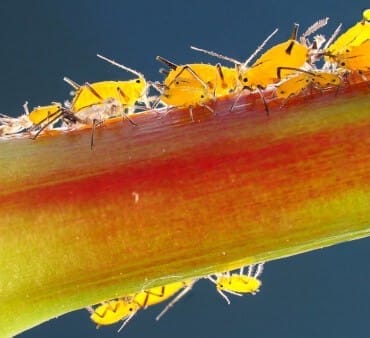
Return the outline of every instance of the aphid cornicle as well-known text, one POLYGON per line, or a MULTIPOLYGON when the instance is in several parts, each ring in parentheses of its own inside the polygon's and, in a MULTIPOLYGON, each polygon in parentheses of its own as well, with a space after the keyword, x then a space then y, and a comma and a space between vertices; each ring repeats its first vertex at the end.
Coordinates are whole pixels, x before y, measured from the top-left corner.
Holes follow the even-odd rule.
POLYGON ((264 263, 260 263, 256 265, 252 265, 248 266, 248 270, 246 274, 244 272, 244 267, 240 268, 239 273, 234 273, 226 272, 215 275, 215 279, 212 275, 207 277, 210 281, 216 285, 216 290, 226 301, 229 305, 231 303, 225 292, 235 295, 240 296, 244 294, 256 294, 259 290, 262 284, 262 283, 258 278, 263 273, 264 263))
POLYGON ((146 289, 140 292, 116 299, 111 300, 103 303, 94 309, 92 306, 87 308, 91 315, 90 317, 93 322, 99 326, 111 325, 123 321, 123 322, 118 331, 119 332, 123 329, 139 310, 144 309, 148 307, 165 301, 179 292, 173 301, 169 303, 161 313, 157 316, 157 320, 162 316, 180 299, 188 292, 190 291, 195 281, 196 280, 189 280, 182 282, 175 282, 163 286, 146 289))

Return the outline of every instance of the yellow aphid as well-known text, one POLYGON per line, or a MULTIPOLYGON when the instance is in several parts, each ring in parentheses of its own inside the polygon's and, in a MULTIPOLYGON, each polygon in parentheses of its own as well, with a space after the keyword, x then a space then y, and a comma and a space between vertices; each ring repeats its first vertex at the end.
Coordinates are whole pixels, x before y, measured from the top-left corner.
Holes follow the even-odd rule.
POLYGON ((137 78, 125 81, 104 81, 92 83, 86 83, 81 86, 68 78, 63 79, 72 86, 76 91, 72 102, 69 107, 72 112, 77 115, 80 119, 85 119, 78 113, 85 109, 87 115, 90 111, 88 109, 92 107, 96 107, 95 111, 100 110, 102 120, 121 115, 125 116, 126 113, 130 113, 134 111, 136 102, 144 102, 148 108, 149 105, 147 95, 148 85, 143 75, 138 72, 109 59, 98 54, 99 57, 109 62, 118 67, 135 74, 137 78), (117 109, 107 109, 107 105, 111 108, 113 105, 117 109))
POLYGON ((254 272, 255 265, 248 266, 247 274, 244 274, 244 268, 242 267, 238 273, 233 273, 227 272, 215 275, 216 278, 210 276, 206 278, 210 279, 216 286, 216 289, 225 300, 230 304, 230 300, 224 292, 240 296, 244 294, 256 294, 259 290, 262 284, 262 282, 257 278, 262 274, 263 270, 264 262, 256 265, 256 269, 254 272))
POLYGON ((121 331, 139 310, 144 309, 148 307, 165 301, 181 291, 173 301, 169 303, 161 313, 157 317, 157 321, 162 316, 180 299, 188 292, 190 291, 195 281, 196 280, 187 280, 189 281, 171 283, 163 286, 150 288, 134 294, 105 302, 94 309, 95 308, 89 307, 87 309, 91 314, 90 319, 99 326, 115 324, 123 320, 123 322, 117 332, 121 331))
MULTIPOLYGON (((278 74, 278 67, 285 67, 300 68, 306 63, 308 56, 308 48, 296 40, 297 36, 298 26, 296 23, 291 37, 287 41, 274 46, 261 55, 254 63, 251 67, 241 67, 240 79, 244 88, 254 90, 258 88, 265 88, 267 85, 275 83, 280 80, 278 74)), ((294 72, 294 71, 288 69, 281 74, 285 77, 294 72)))
POLYGON ((224 96, 234 92, 237 88, 238 82, 237 72, 232 68, 222 66, 218 64, 214 66, 209 64, 197 64, 177 65, 167 60, 159 56, 156 58, 170 67, 166 77, 162 84, 159 85, 162 89, 159 100, 168 106, 175 107, 188 107, 192 118, 192 108, 198 105, 206 108, 212 112, 214 111, 205 103, 218 97, 224 96))
POLYGON ((363 10, 363 19, 350 28, 336 39, 336 41, 329 46, 326 50, 326 54, 330 57, 338 54, 344 52, 344 50, 360 45, 370 38, 370 9, 363 10))
POLYGON ((283 81, 277 86, 276 91, 276 96, 281 99, 287 99, 291 97, 299 94, 311 85, 319 89, 323 89, 336 86, 337 88, 341 83, 341 79, 339 75, 335 73, 318 70, 314 70, 306 71, 297 69, 297 72, 283 81))
POLYGON ((52 120, 61 113, 62 109, 61 105, 57 103, 55 103, 50 105, 44 106, 39 106, 35 108, 30 112, 28 116, 30 120, 34 125, 38 125, 52 120))
POLYGON ((39 135, 41 131, 48 127, 52 128, 55 123, 56 123, 64 116, 65 108, 63 108, 61 104, 57 103, 53 103, 49 105, 45 106, 40 106, 36 107, 29 113, 27 101, 24 105, 25 114, 22 115, 16 118, 9 117, 4 115, 0 118, 0 125, 4 135, 17 133, 26 129, 30 131, 38 130, 34 137, 35 138, 39 135))
POLYGON ((344 68, 351 71, 365 72, 370 70, 370 39, 357 46, 350 48, 352 49, 347 49, 343 52, 338 54, 335 58, 336 63, 339 67, 344 68))
POLYGON ((120 322, 118 321, 128 320, 140 309, 139 305, 133 302, 131 298, 122 298, 116 299, 105 302, 97 307, 95 309, 91 307, 87 308, 91 314, 90 318, 98 327, 101 326, 111 325, 120 322))
MULTIPOLYGON (((179 87, 184 86, 199 88, 204 88, 210 91, 214 97, 219 97, 227 95, 234 92, 236 90, 238 83, 238 74, 234 68, 225 67, 218 64, 214 66, 209 64, 191 64, 180 66, 175 65, 176 68, 171 69, 163 83, 169 90, 179 87)), ((159 57, 157 58, 163 61, 163 58, 159 57)))

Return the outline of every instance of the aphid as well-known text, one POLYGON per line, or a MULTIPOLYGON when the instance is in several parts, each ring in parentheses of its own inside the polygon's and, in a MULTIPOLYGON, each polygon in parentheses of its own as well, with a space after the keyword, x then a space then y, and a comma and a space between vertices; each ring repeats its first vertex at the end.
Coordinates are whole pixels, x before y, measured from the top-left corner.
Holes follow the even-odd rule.
POLYGON ((132 302, 132 298, 128 297, 123 297, 121 298, 115 299, 105 302, 94 309, 93 307, 87 307, 87 310, 91 313, 90 319, 98 326, 96 327, 102 326, 111 325, 123 320, 127 321, 131 319, 140 308, 138 304, 132 302))
POLYGON ((0 124, 5 126, 6 134, 13 134, 25 130, 33 131, 38 129, 37 133, 35 134, 33 138, 37 137, 41 131, 47 127, 52 127, 63 115, 64 108, 58 103, 53 103, 49 105, 45 106, 41 106, 35 107, 30 113, 28 107, 27 101, 24 105, 25 114, 22 115, 16 118, 14 118, 4 115, 0 119, 0 124))
POLYGON ((351 27, 345 32, 338 37, 335 42, 329 45, 326 49, 326 55, 330 57, 334 57, 338 54, 346 50, 360 45, 370 38, 370 9, 363 10, 363 16, 362 20, 351 27))
POLYGON ((370 39, 360 44, 362 45, 355 46, 350 49, 346 49, 345 51, 340 53, 336 55, 335 60, 338 66, 354 72, 358 71, 361 75, 365 72, 370 71, 370 39))
POLYGON ((99 326, 104 325, 109 325, 124 321, 118 330, 118 333, 123 329, 135 314, 141 309, 145 309, 148 307, 165 301, 177 293, 182 290, 172 302, 157 316, 157 320, 165 313, 181 298, 188 292, 190 291, 195 281, 196 280, 187 280, 189 281, 171 283, 164 286, 150 288, 140 292, 106 302, 96 308, 88 307, 87 309, 91 314, 90 319, 99 326))
POLYGON ((148 85, 142 73, 140 73, 130 68, 98 54, 97 56, 102 59, 137 76, 135 79, 123 81, 104 81, 92 83, 91 84, 87 82, 81 86, 67 78, 64 80, 71 85, 76 91, 73 99, 70 108, 75 114, 84 109, 96 105, 103 105, 108 100, 115 100, 129 113, 133 112, 136 102, 144 102, 148 108, 149 106, 147 95, 148 85))
POLYGON ((262 282, 257 278, 262 274, 263 270, 264 263, 260 263, 256 265, 256 269, 254 272, 255 265, 248 266, 247 274, 244 274, 244 267, 240 268, 239 273, 234 273, 226 272, 214 275, 216 278, 210 276, 206 277, 216 285, 216 289, 229 305, 231 303, 225 292, 235 295, 240 296, 244 294, 256 294, 259 290, 262 284, 262 282))
POLYGON ((171 62, 162 57, 158 56, 157 59, 165 64, 170 68, 164 81, 159 86, 162 90, 159 100, 168 106, 175 107, 188 107, 193 121, 192 108, 197 105, 202 106, 213 112, 213 110, 205 103, 221 96, 227 95, 235 91, 238 83, 236 69, 221 66, 220 64, 215 65, 205 64, 196 64, 178 65, 171 62))
MULTIPOLYGON (((307 61, 309 51, 307 47, 297 41, 297 34, 299 25, 295 24, 291 37, 285 42, 275 45, 264 53, 256 60, 252 66, 248 67, 246 63, 242 65, 240 73, 240 79, 244 88, 254 90, 259 88, 264 89, 267 85, 272 84, 280 80, 282 76, 278 77, 278 67, 284 67, 301 68, 307 61)), ((285 70, 283 77, 285 77, 294 72, 291 70, 285 70)))
POLYGON ((315 87, 319 89, 324 89, 330 87, 336 86, 338 87, 341 83, 341 79, 338 74, 314 69, 307 71, 300 69, 296 69, 296 73, 282 81, 281 83, 276 86, 276 94, 277 98, 283 99, 287 99, 291 97, 299 94, 303 91, 310 86, 315 87))

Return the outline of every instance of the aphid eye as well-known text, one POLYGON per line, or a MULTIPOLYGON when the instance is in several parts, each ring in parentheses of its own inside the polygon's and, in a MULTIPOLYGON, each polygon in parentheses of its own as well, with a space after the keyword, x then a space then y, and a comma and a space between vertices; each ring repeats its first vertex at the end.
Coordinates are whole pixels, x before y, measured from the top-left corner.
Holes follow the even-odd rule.
POLYGON ((245 83, 248 82, 248 78, 244 77, 246 78, 243 78, 243 82, 245 83))
POLYGON ((201 95, 201 98, 204 98, 204 95, 201 95))
POLYGON ((180 84, 179 81, 176 81, 175 84, 178 85, 180 84))
POLYGON ((347 64, 345 62, 341 62, 341 66, 345 66, 347 64))
POLYGON ((142 80, 138 79, 137 78, 136 83, 140 84, 138 83, 141 83, 141 81, 142 80))

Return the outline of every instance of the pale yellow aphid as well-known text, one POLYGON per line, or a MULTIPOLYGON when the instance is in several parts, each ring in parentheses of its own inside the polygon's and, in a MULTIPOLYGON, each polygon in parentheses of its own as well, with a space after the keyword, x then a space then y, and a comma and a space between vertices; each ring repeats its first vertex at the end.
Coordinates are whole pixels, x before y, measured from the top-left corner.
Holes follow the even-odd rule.
POLYGON ((135 314, 140 308, 140 306, 132 301, 132 298, 128 297, 121 297, 123 298, 114 299, 103 303, 94 309, 93 307, 88 307, 87 309, 91 314, 90 319, 98 326, 96 327, 102 326, 111 325, 119 322, 125 320, 127 321, 132 318, 135 314))
POLYGON ((30 131, 38 129, 38 131, 35 135, 34 138, 38 136, 41 131, 48 127, 51 127, 56 123, 63 117, 65 110, 60 103, 53 103, 49 105, 45 106, 37 106, 29 113, 27 101, 24 105, 25 114, 22 115, 16 118, 14 118, 4 115, 0 116, 0 130, 3 129, 3 134, 14 134, 22 131, 26 129, 30 131))
POLYGON ((148 308, 148 307, 165 301, 179 292, 176 298, 166 306, 164 310, 157 316, 157 321, 162 316, 180 299, 188 292, 190 291, 195 281, 194 279, 181 282, 175 282, 162 286, 146 289, 140 292, 116 299, 111 300, 102 304, 95 308, 89 307, 87 309, 91 314, 90 319, 99 326, 110 325, 123 321, 123 323, 118 330, 119 333, 139 310, 148 308))
POLYGON ((240 268, 239 273, 226 272, 206 277, 210 280, 216 285, 216 289, 229 305, 231 303, 229 299, 225 293, 229 293, 234 295, 241 296, 244 294, 256 294, 259 290, 262 284, 262 283, 258 278, 263 272, 264 263, 260 263, 256 265, 252 265, 248 266, 248 270, 246 274, 244 274, 244 267, 240 268))
POLYGON ((331 87, 337 87, 341 84, 342 80, 338 73, 330 72, 314 69, 307 71, 299 69, 296 69, 296 73, 287 78, 280 83, 276 87, 276 97, 282 99, 287 99, 291 97, 299 94, 310 86, 315 87, 319 89, 323 89, 331 87))
POLYGON ((335 42, 334 42, 327 47, 325 51, 325 54, 330 57, 334 57, 339 54, 344 52, 345 50, 349 50, 353 47, 359 46, 367 40, 370 39, 370 9, 363 10, 363 16, 362 20, 351 27, 345 32, 338 37, 335 42))

